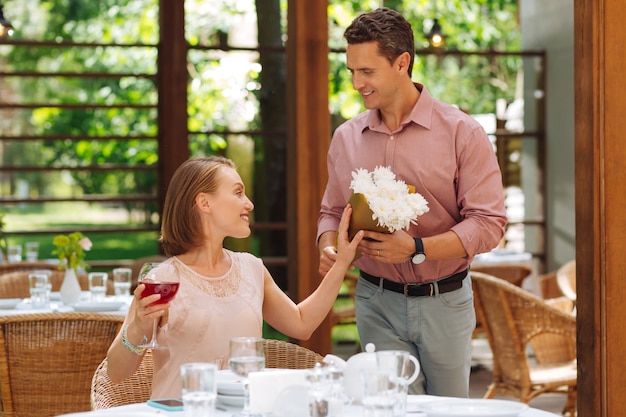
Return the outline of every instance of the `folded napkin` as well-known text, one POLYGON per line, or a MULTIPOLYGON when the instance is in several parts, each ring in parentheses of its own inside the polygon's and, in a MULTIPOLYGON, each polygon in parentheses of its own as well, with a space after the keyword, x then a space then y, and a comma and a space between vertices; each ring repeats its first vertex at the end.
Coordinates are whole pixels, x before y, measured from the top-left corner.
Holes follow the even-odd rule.
POLYGON ((249 378, 250 408, 253 413, 270 413, 273 409, 275 400, 285 388, 296 386, 302 386, 306 387, 308 384, 306 378, 308 370, 294 370, 283 369, 250 373, 249 378))

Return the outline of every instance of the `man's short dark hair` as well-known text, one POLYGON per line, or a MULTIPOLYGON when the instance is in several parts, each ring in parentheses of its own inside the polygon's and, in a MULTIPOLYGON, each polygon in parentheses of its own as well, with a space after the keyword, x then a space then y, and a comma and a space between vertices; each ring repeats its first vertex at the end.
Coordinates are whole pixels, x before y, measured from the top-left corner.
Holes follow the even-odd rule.
POLYGON ((344 36, 348 44, 357 44, 370 42, 374 41, 378 43, 378 49, 380 54, 386 58, 391 63, 404 52, 410 53, 410 63, 408 69, 408 74, 411 78, 415 54, 414 37, 411 25, 400 13, 385 7, 364 13, 355 18, 345 31, 344 36))

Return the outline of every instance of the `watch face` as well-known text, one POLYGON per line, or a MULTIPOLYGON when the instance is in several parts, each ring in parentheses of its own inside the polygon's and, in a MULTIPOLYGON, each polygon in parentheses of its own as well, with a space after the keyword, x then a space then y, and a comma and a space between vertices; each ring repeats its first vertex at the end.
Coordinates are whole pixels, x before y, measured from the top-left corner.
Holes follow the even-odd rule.
POLYGON ((419 264, 425 261, 426 258, 425 254, 421 253, 417 253, 419 254, 415 254, 412 258, 412 263, 417 264, 419 264))

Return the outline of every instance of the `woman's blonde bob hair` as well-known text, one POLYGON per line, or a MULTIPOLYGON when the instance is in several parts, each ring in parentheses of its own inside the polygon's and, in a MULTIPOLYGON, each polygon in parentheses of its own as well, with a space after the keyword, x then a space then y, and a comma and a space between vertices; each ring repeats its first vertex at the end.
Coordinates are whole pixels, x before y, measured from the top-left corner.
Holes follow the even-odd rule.
POLYGON ((168 187, 163 209, 161 232, 159 241, 166 256, 174 256, 182 254, 202 245, 203 239, 199 215, 195 207, 195 198, 200 193, 214 193, 218 185, 218 175, 221 167, 237 168, 231 160, 220 156, 209 156, 205 157, 194 157, 181 164, 175 172, 168 187))

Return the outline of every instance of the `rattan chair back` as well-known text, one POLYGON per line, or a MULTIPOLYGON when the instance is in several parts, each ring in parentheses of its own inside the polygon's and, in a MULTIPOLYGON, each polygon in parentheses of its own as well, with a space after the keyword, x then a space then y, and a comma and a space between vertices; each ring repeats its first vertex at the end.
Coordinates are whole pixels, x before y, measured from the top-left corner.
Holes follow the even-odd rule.
MULTIPOLYGON (((502 279, 478 272, 472 272, 471 277, 474 285, 476 310, 482 321, 493 355, 493 380, 484 398, 491 398, 497 394, 512 396, 526 403, 542 393, 565 393, 568 397, 563 413, 575 414, 577 371, 575 354, 576 336, 576 321, 575 317, 551 305, 544 300, 502 279), (554 338, 563 354, 549 353, 555 362, 538 364, 528 354, 528 347, 531 342, 541 337, 545 341, 554 338)), ((532 347, 549 349, 553 347, 542 343, 532 347)))
MULTIPOLYGON (((93 410, 103 409, 123 405, 148 401, 150 397, 153 372, 153 360, 149 350, 145 355, 137 371, 130 377, 118 384, 113 384, 107 376, 107 359, 103 360, 93 376, 91 387, 91 406, 93 410)), ((267 368, 300 369, 306 369, 314 367, 316 363, 323 361, 323 356, 299 345, 279 340, 265 339, 264 345, 267 368)))
POLYGON ((266 368, 299 369, 306 369, 313 368, 317 362, 322 363, 323 356, 307 348, 285 341, 270 339, 265 339, 264 344, 266 363, 266 368))
POLYGON ((123 316, 94 313, 72 312, 62 313, 25 314, 0 317, 0 395, 2 406, 0 415, 4 417, 44 417, 90 410, 90 398, 89 393, 92 376, 118 332, 123 320, 123 316))
POLYGON ((118 384, 114 384, 108 377, 107 368, 108 362, 106 358, 100 363, 93 376, 91 384, 91 406, 92 410, 99 410, 129 404, 145 402, 150 398, 152 386, 153 368, 153 358, 151 353, 148 349, 144 355, 142 360, 138 368, 132 376, 118 384))
POLYGON ((577 297, 576 290, 576 260, 571 260, 563 265, 557 269, 557 283, 563 294, 571 300, 575 302, 577 297))

